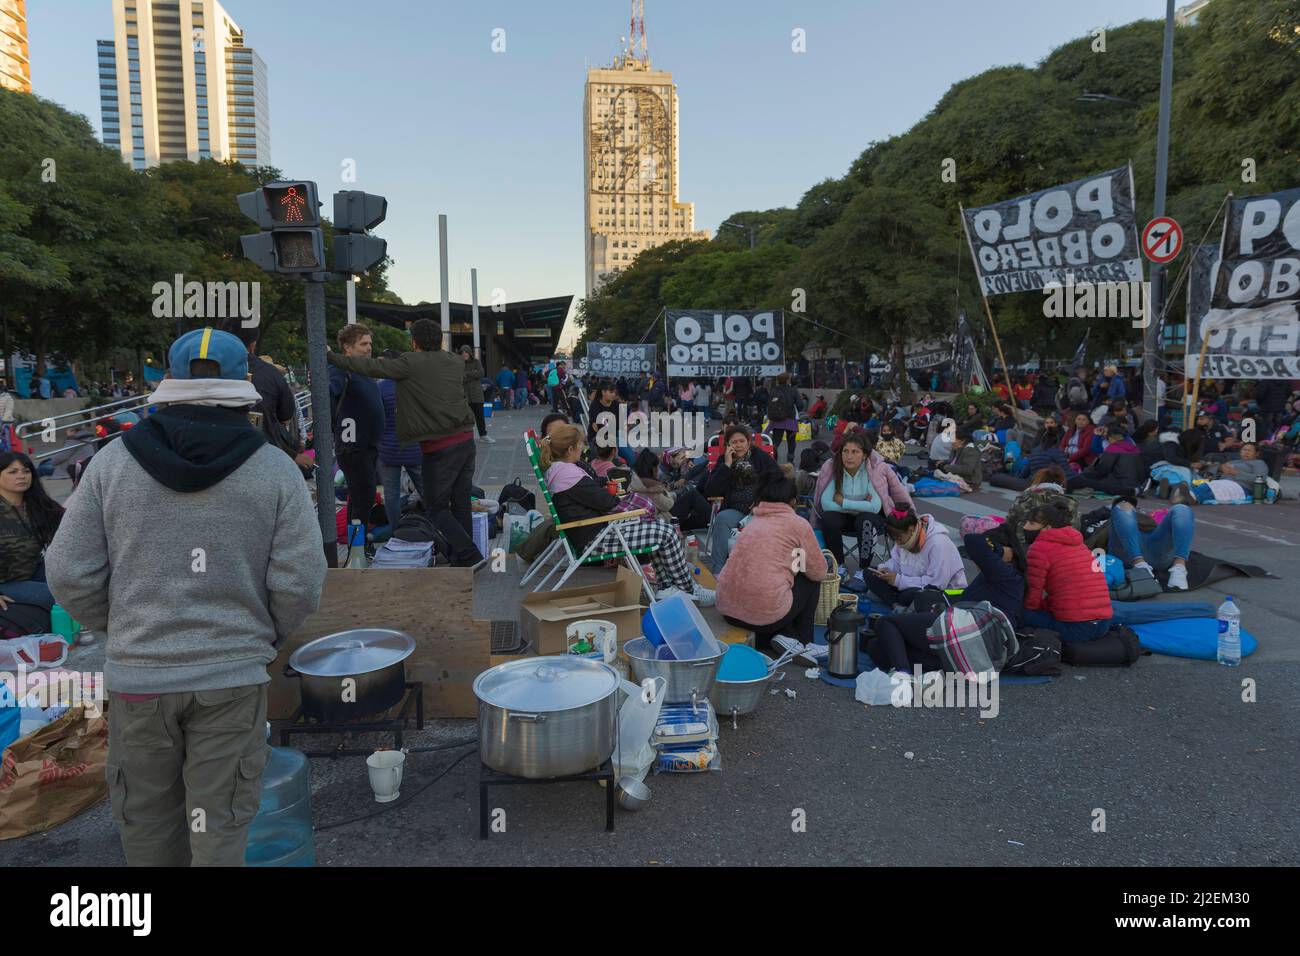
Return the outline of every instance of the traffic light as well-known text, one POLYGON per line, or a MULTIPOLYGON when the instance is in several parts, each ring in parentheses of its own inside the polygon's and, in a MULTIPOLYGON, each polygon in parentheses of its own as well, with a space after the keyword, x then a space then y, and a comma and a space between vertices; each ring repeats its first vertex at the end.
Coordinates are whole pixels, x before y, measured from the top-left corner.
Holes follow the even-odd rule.
POLYGON ((387 202, 384 197, 353 190, 336 192, 334 196, 334 223, 336 230, 332 250, 334 271, 356 275, 364 273, 386 258, 387 241, 367 233, 386 219, 387 202))
POLYGON ((281 181, 267 184, 263 188, 237 196, 241 211, 266 232, 240 237, 244 255, 267 271, 283 273, 312 273, 326 270, 323 240, 316 183, 302 181, 281 181))

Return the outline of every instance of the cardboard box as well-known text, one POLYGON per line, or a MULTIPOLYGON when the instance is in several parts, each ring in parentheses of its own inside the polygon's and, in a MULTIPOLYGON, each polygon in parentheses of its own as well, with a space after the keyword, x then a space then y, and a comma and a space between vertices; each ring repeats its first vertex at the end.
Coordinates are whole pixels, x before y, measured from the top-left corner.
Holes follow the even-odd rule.
POLYGON ((620 566, 615 580, 598 585, 532 593, 522 599, 519 615, 519 625, 522 638, 531 645, 531 652, 541 655, 562 654, 567 652, 566 628, 573 622, 594 619, 610 621, 617 629, 617 638, 620 648, 627 640, 642 636, 641 620, 645 609, 641 578, 625 566, 620 566))

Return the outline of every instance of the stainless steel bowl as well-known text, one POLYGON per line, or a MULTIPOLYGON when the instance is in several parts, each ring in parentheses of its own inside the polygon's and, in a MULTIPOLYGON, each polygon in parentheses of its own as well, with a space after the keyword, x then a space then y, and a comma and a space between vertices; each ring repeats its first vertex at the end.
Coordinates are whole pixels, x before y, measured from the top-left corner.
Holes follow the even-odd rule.
POLYGON ((623 777, 618 782, 618 802, 620 806, 629 811, 636 811, 647 805, 650 799, 651 792, 647 785, 631 777, 623 777))
POLYGON ((663 699, 664 703, 695 703, 710 697, 716 681, 716 677, 725 649, 720 649, 716 655, 690 661, 660 660, 655 658, 656 649, 645 637, 628 640, 621 651, 629 661, 635 680, 639 683, 648 678, 663 678, 667 684, 663 699))
POLYGON ((763 699, 772 674, 770 673, 763 677, 747 681, 732 681, 716 680, 710 699, 719 718, 746 715, 755 711, 763 699))

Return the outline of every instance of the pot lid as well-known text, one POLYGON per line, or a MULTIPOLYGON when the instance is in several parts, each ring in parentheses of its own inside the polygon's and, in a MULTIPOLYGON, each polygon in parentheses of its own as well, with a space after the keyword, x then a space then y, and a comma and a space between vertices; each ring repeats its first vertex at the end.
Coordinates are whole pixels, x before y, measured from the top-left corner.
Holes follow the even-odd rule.
POLYGON ((474 683, 475 694, 484 703, 514 711, 531 712, 552 712, 582 707, 605 699, 618 688, 619 680, 615 669, 600 661, 569 655, 559 655, 536 658, 528 658, 501 664, 481 674, 474 683))
POLYGON ((304 676, 335 677, 356 676, 376 671, 405 660, 415 649, 415 640, 401 631, 382 629, 354 629, 318 638, 297 649, 290 657, 289 666, 304 676))

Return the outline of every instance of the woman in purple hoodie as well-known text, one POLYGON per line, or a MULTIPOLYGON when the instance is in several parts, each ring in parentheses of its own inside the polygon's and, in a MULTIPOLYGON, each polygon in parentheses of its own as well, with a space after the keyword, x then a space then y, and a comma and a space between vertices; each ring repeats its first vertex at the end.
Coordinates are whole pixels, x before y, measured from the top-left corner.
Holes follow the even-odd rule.
POLYGON ((1067 490, 1071 492, 1086 488, 1116 496, 1134 496, 1149 477, 1149 470, 1139 448, 1127 435, 1122 425, 1113 423, 1106 428, 1107 443, 1101 456, 1090 466, 1067 481, 1067 490))

